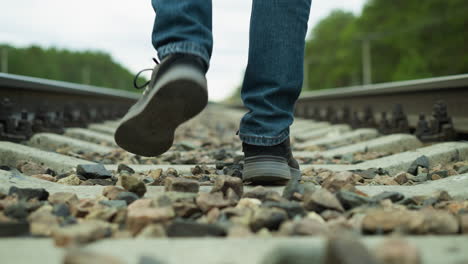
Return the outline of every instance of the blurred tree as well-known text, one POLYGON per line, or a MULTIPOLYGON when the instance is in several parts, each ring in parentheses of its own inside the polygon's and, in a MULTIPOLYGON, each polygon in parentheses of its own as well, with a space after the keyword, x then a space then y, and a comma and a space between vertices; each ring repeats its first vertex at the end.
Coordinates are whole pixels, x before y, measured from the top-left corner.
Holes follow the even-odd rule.
POLYGON ((339 10, 335 10, 326 18, 318 23, 316 27, 312 30, 310 38, 306 45, 305 68, 308 74, 304 85, 313 89, 318 89, 326 87, 345 86, 359 83, 361 71, 360 67, 360 44, 356 27, 356 17, 351 13, 339 10))
MULTIPOLYGON (((118 63, 107 53, 96 51, 71 51, 54 48, 44 49, 37 46, 32 46, 24 48, 17 48, 4 44, 0 44, 0 51, 7 50, 8 54, 8 73, 23 75, 56 80, 113 88, 132 91, 136 91, 133 87, 133 81, 134 75, 128 70, 118 63)), ((139 83, 145 82, 145 78, 140 78, 139 83)), ((0 52, 1 57, 4 52, 0 52)))
POLYGON ((465 31, 468 27, 468 0, 427 0, 423 1, 415 0, 396 0, 392 1, 378 0, 369 0, 358 18, 344 11, 334 11, 313 29, 307 42, 305 61, 307 80, 305 87, 310 90, 337 87, 349 86, 363 83, 363 60, 362 53, 364 40, 369 41, 372 82, 377 83, 457 74, 468 73, 468 35, 465 31))

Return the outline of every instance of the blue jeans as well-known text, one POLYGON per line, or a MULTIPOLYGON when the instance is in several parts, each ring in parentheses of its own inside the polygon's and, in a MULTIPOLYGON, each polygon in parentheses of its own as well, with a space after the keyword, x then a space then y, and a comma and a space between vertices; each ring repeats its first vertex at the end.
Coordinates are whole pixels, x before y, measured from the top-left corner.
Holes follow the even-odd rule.
MULTIPOLYGON (((250 111, 241 119, 239 134, 241 140, 247 144, 269 146, 279 144, 289 137, 289 128, 294 119, 293 114, 294 106, 302 88, 303 78, 303 66, 305 39, 311 4, 311 0, 252 0, 253 4, 250 25, 250 39, 248 63, 244 79, 241 96, 245 106, 250 111)), ((155 22, 152 37, 153 44, 161 59, 172 53, 187 53, 199 56, 209 65, 212 52, 213 41, 212 36, 212 9, 211 0, 152 0, 152 4, 157 16, 155 22)))

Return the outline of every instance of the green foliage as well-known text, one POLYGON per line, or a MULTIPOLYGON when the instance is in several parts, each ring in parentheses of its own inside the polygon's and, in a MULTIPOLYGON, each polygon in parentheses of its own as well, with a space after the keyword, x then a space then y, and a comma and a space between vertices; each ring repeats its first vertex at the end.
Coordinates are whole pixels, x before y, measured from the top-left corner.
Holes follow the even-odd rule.
POLYGON ((362 83, 362 39, 368 39, 371 45, 372 79, 373 83, 386 82, 468 73, 468 36, 466 32, 468 21, 465 16, 468 12, 468 2, 464 0, 396 0, 392 1, 380 0, 369 0, 365 6, 361 15, 357 17, 350 13, 342 11, 334 11, 312 30, 310 39, 307 41, 305 63, 307 64, 308 82, 307 89, 311 90, 336 87, 350 86, 362 83))
MULTIPOLYGON (((0 45, 0 57, 3 55, 2 50, 6 49, 8 52, 8 73, 71 82, 132 91, 136 91, 133 87, 133 79, 134 75, 128 70, 114 60, 109 54, 98 51, 71 51, 62 49, 50 48, 46 49, 36 46, 32 46, 24 48, 17 48, 7 45, 0 45)), ((140 82, 144 82, 147 80, 141 79, 140 82)))

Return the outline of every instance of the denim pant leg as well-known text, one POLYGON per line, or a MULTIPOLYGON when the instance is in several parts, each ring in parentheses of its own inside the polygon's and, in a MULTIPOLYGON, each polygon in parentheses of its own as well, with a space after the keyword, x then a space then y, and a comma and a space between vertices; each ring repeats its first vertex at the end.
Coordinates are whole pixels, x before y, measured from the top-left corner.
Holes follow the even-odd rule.
POLYGON ((310 10, 311 0, 253 0, 253 4, 250 28, 249 60, 244 79, 242 90, 242 100, 249 111, 241 120, 239 135, 243 142, 254 145, 272 146, 281 143, 289 136, 289 127, 293 121, 293 108, 302 88, 303 78, 303 66, 305 42, 305 38, 307 31, 307 26, 310 10))
POLYGON ((152 35, 152 42, 158 53, 159 58, 162 59, 170 54, 177 53, 186 53, 200 56, 209 66, 209 61, 211 57, 213 44, 212 29, 212 4, 211 0, 152 0, 152 5, 156 13, 156 17, 152 35))

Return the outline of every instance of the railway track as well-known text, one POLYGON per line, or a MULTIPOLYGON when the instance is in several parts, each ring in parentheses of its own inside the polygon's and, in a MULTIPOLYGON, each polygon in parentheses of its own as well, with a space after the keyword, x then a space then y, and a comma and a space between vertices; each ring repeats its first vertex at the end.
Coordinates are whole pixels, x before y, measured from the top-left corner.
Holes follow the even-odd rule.
POLYGON ((454 139, 464 139, 464 114, 456 104, 468 99, 455 96, 462 95, 468 76, 451 77, 356 89, 351 92, 305 94, 297 104, 297 119, 291 128, 294 154, 301 165, 302 177, 301 182, 291 181, 285 186, 255 186, 242 182, 242 162, 241 143, 235 135, 243 111, 211 103, 203 113, 178 129, 174 146, 166 154, 151 158, 137 156, 119 149, 113 139, 117 119, 137 97, 132 94, 16 76, 0 75, 0 92, 2 97, 0 159, 0 262, 9 263, 199 263, 468 263, 468 143, 454 139), (423 94, 424 89, 448 93, 420 103, 407 104, 405 95, 423 94), (412 122, 414 113, 431 113, 435 102, 436 107, 425 134, 417 133, 418 123, 412 122), (379 112, 394 107, 395 102, 403 103, 387 121, 397 126, 379 126, 379 112), (363 100, 383 106, 389 97, 401 98, 382 109, 363 100), (331 113, 330 104, 349 109, 331 113), (349 110, 355 118, 347 120, 345 113, 349 110), (446 110, 438 100, 446 99, 446 110), (309 107, 312 103, 322 108, 309 107))

